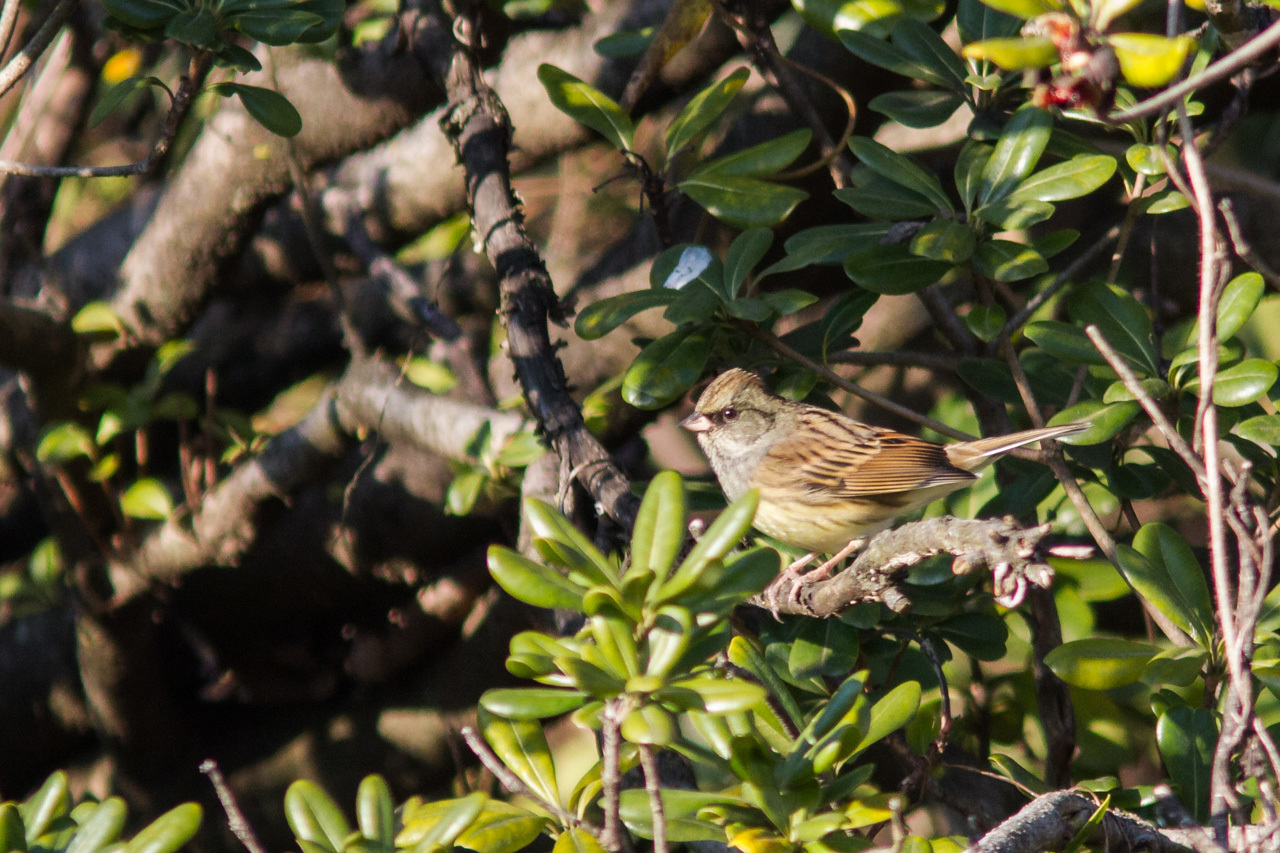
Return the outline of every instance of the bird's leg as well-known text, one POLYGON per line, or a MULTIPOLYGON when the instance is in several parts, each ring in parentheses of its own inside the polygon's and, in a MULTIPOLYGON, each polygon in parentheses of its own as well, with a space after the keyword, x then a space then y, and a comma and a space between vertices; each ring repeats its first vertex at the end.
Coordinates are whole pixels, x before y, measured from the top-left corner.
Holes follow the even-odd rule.
POLYGON ((802 575, 801 570, 806 566, 817 556, 817 552, 811 552, 793 561, 765 590, 764 595, 774 619, 780 621, 778 610, 779 601, 778 594, 780 587, 794 581, 798 581, 802 575))
POLYGON ((828 578, 836 566, 847 557, 866 543, 866 537, 859 537, 852 540, 830 559, 804 576, 804 583, 811 583, 828 578))

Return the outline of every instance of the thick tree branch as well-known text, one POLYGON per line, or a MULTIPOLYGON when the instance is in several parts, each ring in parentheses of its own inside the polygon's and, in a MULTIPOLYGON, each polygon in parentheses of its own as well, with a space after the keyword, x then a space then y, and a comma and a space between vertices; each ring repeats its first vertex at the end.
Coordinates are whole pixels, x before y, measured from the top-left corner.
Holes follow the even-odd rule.
MULTIPOLYGON (((1036 853, 1064 850, 1100 805, 1084 795, 1070 791, 1060 791, 1041 796, 970 846, 965 853, 1036 853)), ((1131 814, 1111 809, 1094 832, 1107 850, 1147 850, 1159 853, 1187 853, 1187 848, 1173 841, 1152 825, 1131 814)))

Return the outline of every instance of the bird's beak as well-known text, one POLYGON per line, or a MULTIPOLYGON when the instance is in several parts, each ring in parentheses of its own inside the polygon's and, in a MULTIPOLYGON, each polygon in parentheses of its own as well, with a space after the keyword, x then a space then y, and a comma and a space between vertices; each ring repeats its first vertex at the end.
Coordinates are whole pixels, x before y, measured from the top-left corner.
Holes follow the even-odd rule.
POLYGON ((710 418, 706 415, 701 413, 696 412, 681 421, 679 425, 692 432, 697 433, 705 432, 711 429, 713 424, 710 418))

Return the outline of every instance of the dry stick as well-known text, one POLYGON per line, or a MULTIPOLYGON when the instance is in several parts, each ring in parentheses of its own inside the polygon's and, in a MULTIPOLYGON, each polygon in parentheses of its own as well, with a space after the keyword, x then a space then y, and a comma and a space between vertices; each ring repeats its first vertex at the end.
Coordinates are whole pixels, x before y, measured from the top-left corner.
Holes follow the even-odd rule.
POLYGON ((250 853, 267 853, 266 849, 260 842, 239 806, 215 759, 206 759, 199 766, 199 771, 208 777, 227 817, 228 828, 250 853))
POLYGON ((461 736, 475 755, 509 793, 527 797, 568 826, 580 827, 598 837, 601 832, 600 828, 580 820, 574 815, 536 792, 505 766, 501 759, 495 754, 477 730, 470 726, 466 726, 461 729, 461 736))
POLYGON ((1121 225, 1115 225, 1057 275, 1047 287, 1029 300, 1025 306, 1006 322, 999 335, 997 340, 1007 340, 1030 319, 1033 314, 1075 276, 1098 256, 1109 244, 1117 239, 1121 231, 1121 225))
MULTIPOLYGON (((6 94, 25 74, 53 40, 70 14, 75 4, 75 0, 61 0, 58 4, 24 47, 0 72, 0 96, 6 94)), ((5 16, 10 15, 6 3, 5 16)), ((13 23, 9 22, 9 29, 12 30, 13 23)), ((12 14, 16 15, 16 8, 12 14)))
MULTIPOLYGON (((167 154, 195 95, 202 85, 212 63, 212 54, 206 51, 199 51, 192 57, 187 74, 182 77, 179 87, 173 95, 169 111, 163 123, 160 136, 145 159, 130 164, 104 167, 64 166, 39 166, 6 160, 0 160, 0 173, 34 177, 80 177, 87 178, 125 176, 144 174, 154 169, 167 154)), ((73 0, 63 0, 67 4, 73 0)))
POLYGON ((1125 111, 1105 117, 1105 121, 1112 124, 1121 124, 1163 112, 1176 104, 1202 86, 1228 78, 1249 65, 1280 43, 1280 21, 1277 21, 1241 47, 1206 68, 1200 73, 1125 111))
POLYGON ((624 848, 620 815, 621 772, 619 767, 620 737, 619 703, 623 700, 616 698, 606 702, 601 715, 601 758, 602 806, 604 813, 604 824, 600 839, 603 846, 614 853, 620 853, 624 848))
POLYGON ((4 0, 3 8, 0 12, 0 56, 7 54, 10 42, 12 38, 22 0, 4 0))
POLYGON ((651 747, 642 743, 638 748, 638 753, 643 772, 644 780, 652 814, 653 848, 654 853, 668 853, 668 847, 664 806, 661 798, 659 769, 651 747))
POLYGON ((739 328, 785 357, 794 361, 815 372, 834 385, 864 400, 916 423, 928 427, 941 434, 963 441, 975 438, 970 435, 912 410, 876 393, 863 388, 839 375, 828 367, 800 353, 772 334, 751 323, 740 323, 739 328))
POLYGON ((961 359, 955 354, 900 351, 887 352, 851 350, 829 354, 826 359, 830 363, 870 366, 916 367, 939 371, 956 372, 961 359))

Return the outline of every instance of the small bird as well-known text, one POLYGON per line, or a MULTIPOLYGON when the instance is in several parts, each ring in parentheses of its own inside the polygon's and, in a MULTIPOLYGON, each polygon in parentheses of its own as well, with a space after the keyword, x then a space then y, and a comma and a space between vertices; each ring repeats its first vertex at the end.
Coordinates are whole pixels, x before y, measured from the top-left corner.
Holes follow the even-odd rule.
POLYGON ((812 552, 791 564, 783 576, 794 576, 818 554, 836 555, 804 577, 808 583, 824 577, 869 536, 889 527, 894 519, 974 482, 977 472, 1011 450, 1036 441, 1084 431, 1088 424, 1077 423, 1018 432, 1010 435, 943 445, 856 421, 841 413, 783 398, 769 391, 757 375, 736 367, 719 375, 700 395, 693 413, 680 424, 695 433, 727 497, 732 501, 754 487, 760 493, 754 526, 771 537, 812 552))

